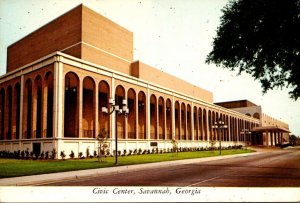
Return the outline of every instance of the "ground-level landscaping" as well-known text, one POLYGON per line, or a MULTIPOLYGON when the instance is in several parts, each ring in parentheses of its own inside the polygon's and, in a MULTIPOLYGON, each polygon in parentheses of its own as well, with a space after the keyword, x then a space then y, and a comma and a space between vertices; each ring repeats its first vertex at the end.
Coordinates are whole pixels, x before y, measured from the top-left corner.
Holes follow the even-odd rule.
MULTIPOLYGON (((100 160, 97 158, 73 159, 64 160, 40 159, 35 160, 29 159, 16 159, 0 158, 0 178, 14 177, 21 176, 42 174, 60 172, 88 169, 109 167, 113 167, 115 162, 115 157, 107 157, 100 160)), ((171 153, 155 154, 144 154, 138 155, 122 156, 118 157, 118 161, 119 165, 128 165, 148 163, 157 162, 177 160, 186 159, 199 158, 206 157, 219 156, 219 150, 212 150, 210 151, 195 151, 171 153)), ((222 155, 229 155, 234 154, 249 153, 254 151, 247 149, 230 149, 226 150, 222 150, 222 155)))

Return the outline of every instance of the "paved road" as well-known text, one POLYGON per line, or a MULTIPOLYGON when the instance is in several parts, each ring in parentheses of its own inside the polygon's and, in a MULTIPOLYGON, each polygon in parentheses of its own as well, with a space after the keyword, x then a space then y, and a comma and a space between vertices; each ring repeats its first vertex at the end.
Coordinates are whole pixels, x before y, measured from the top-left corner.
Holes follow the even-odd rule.
POLYGON ((188 164, 165 167, 160 167, 148 169, 144 169, 121 173, 69 181, 52 183, 47 185, 66 186, 180 186, 178 187, 189 186, 201 187, 205 186, 224 187, 300 187, 300 149, 297 148, 274 151, 269 151, 265 153, 250 156, 233 158, 214 161, 210 161, 199 163, 188 164))

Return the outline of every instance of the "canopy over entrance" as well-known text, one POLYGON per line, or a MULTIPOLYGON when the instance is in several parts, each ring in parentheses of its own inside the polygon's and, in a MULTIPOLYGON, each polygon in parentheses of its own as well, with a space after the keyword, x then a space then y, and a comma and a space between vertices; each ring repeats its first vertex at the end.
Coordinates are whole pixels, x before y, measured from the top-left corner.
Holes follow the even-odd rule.
POLYGON ((262 127, 256 127, 252 129, 251 128, 251 132, 280 132, 285 133, 289 133, 291 132, 287 129, 281 127, 273 126, 266 126, 262 127))

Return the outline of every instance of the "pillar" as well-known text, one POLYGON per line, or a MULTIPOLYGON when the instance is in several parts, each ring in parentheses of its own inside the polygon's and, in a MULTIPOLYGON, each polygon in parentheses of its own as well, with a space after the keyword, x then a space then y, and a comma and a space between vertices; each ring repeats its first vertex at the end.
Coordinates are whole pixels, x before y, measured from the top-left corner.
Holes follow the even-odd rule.
POLYGON ((207 140, 205 141, 210 141, 210 135, 211 131, 210 133, 209 122, 210 124, 208 113, 209 115, 208 111, 209 112, 207 108, 206 109, 206 116, 205 114, 206 118, 206 134, 207 140))
POLYGON ((94 122, 94 127, 95 125, 94 134, 94 135, 96 139, 99 133, 99 127, 98 118, 99 114, 98 116, 99 112, 99 103, 98 99, 99 95, 99 82, 97 81, 95 81, 95 88, 94 92, 95 90, 94 98, 95 108, 95 112, 94 117, 95 115, 94 122))
POLYGON ((24 101, 24 75, 21 75, 20 90, 20 110, 19 125, 19 139, 23 139, 23 117, 24 101))
POLYGON ((171 114, 172 120, 171 118, 172 126, 172 139, 176 140, 175 139, 175 135, 176 133, 175 130, 176 132, 175 125, 175 100, 174 96, 172 96, 172 100, 171 107, 172 109, 171 114))
POLYGON ((163 106, 164 104, 163 109, 164 123, 163 134, 164 132, 164 138, 162 139, 166 140, 167 138, 167 119, 166 115, 167 107, 166 105, 167 99, 164 98, 163 103, 164 101, 163 106))
MULTIPOLYGON (((194 123, 194 103, 192 102, 190 115, 191 119, 190 117, 191 123, 191 133, 190 131, 191 136, 191 140, 194 141, 195 139, 194 138, 195 134, 194 129, 195 128, 194 123)), ((197 110, 196 112, 196 119, 197 117, 197 110)), ((197 124, 197 121, 196 122, 197 124)))
MULTIPOLYGON (((115 134, 117 133, 116 130, 116 113, 112 113, 110 117, 111 121, 110 119, 111 126, 109 127, 111 127, 110 131, 112 134, 111 138, 113 139, 111 140, 115 140, 117 135, 115 134)), ((114 74, 112 74, 111 84, 110 89, 111 87, 110 91, 111 93, 111 97, 115 102, 115 81, 114 74)), ((114 146, 114 144, 111 145, 114 146)))
POLYGON ((140 92, 136 92, 135 97, 135 105, 134 103, 135 107, 135 114, 136 112, 135 117, 136 119, 135 123, 135 127, 136 139, 139 139, 139 133, 138 129, 139 121, 138 123, 139 119, 139 114, 137 113, 139 113, 138 98, 138 93, 140 92))
MULTIPOLYGON (((128 139, 128 116, 125 117, 123 113, 122 116, 124 116, 124 122, 126 123, 123 123, 124 131, 125 135, 125 139, 128 139)), ((127 92, 125 88, 124 88, 125 90, 124 95, 125 93, 124 98, 126 100, 127 104, 127 108, 129 108, 128 105, 128 90, 127 92)), ((124 106, 121 106, 121 110, 123 107, 124 106)), ((131 113, 133 113, 132 111, 131 113)))
POLYGON ((274 138, 273 140, 274 134, 272 130, 270 133, 271 142, 270 145, 273 146, 273 142, 274 138))
POLYGON ((54 65, 54 78, 53 101, 54 99, 53 106, 53 115, 54 113, 53 120, 53 132, 54 138, 61 138, 63 134, 63 123, 64 101, 64 86, 63 67, 63 63, 61 62, 55 62, 54 65))
POLYGON ((150 127, 151 123, 150 122, 150 92, 149 87, 147 87, 146 102, 146 128, 147 140, 150 140, 150 129, 151 131, 150 127))

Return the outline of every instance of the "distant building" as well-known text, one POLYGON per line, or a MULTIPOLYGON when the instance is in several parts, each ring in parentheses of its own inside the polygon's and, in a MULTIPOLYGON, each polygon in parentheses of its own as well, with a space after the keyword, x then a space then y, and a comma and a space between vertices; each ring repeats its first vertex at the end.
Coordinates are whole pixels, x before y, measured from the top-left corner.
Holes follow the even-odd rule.
MULTIPOLYGON (((172 148, 171 139, 177 139, 180 147, 209 147, 212 140, 222 140, 222 146, 253 144, 267 144, 259 142, 253 142, 252 137, 242 133, 246 130, 255 132, 257 140, 261 139, 258 133, 263 123, 261 110, 256 112, 261 116, 255 117, 246 115, 234 109, 225 108, 213 103, 213 97, 212 93, 173 76, 162 72, 139 61, 133 61, 133 33, 84 6, 80 5, 18 41, 8 47, 7 66, 7 73, 0 77, 0 150, 14 151, 27 149, 34 152, 51 151, 54 147, 58 152, 64 151, 68 156, 72 149, 76 155, 89 149, 91 153, 97 149, 98 145, 96 137, 103 128, 108 132, 110 153, 114 150, 114 139, 118 135, 118 150, 135 150, 133 149, 172 148), (107 115, 102 112, 113 101, 122 107, 124 102, 130 112, 126 118, 123 114, 115 114, 107 115), (222 121, 229 127, 222 130, 220 136, 212 126, 215 121, 222 121)), ((278 126, 288 132, 288 125, 278 122, 278 126)), ((275 131, 280 134, 284 131, 275 131)))
POLYGON ((218 105, 239 112, 248 116, 253 117, 259 119, 259 125, 251 129, 251 145, 259 145, 274 146, 280 144, 289 140, 289 128, 288 124, 274 118, 263 113, 261 106, 255 104, 247 100, 240 100, 238 101, 233 101, 214 103, 218 105))

